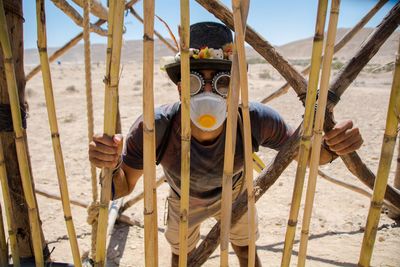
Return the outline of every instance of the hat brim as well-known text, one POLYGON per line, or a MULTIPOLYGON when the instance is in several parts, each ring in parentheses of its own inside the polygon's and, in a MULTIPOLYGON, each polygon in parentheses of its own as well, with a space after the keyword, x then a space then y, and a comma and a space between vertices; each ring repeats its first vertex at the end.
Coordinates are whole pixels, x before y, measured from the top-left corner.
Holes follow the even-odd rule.
MULTIPOLYGON (((190 59, 190 69, 193 70, 204 70, 209 69, 219 71, 230 71, 232 62, 230 60, 216 59, 190 59)), ((175 62, 177 63, 173 63, 165 65, 165 69, 170 79, 176 84, 180 81, 181 77, 180 72, 181 72, 180 67, 180 62, 175 62)))

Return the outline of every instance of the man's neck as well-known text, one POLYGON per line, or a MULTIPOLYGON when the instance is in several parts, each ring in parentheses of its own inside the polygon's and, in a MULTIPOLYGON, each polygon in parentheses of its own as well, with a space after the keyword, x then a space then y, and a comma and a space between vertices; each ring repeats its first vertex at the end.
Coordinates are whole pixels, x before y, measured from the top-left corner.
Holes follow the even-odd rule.
POLYGON ((221 134, 224 128, 224 124, 220 126, 220 127, 213 131, 204 131, 200 129, 192 123, 191 124, 191 134, 193 138, 194 138, 199 142, 203 144, 210 144, 214 142, 217 137, 221 134))

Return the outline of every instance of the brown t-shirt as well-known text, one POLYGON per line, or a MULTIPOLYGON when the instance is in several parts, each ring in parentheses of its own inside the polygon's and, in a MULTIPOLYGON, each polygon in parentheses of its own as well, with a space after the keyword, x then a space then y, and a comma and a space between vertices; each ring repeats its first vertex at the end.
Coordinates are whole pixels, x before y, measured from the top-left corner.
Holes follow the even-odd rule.
MULTIPOLYGON (((202 205, 206 205, 220 198, 224 159, 225 133, 225 128, 221 135, 211 144, 204 145, 193 138, 191 139, 190 162, 190 201, 202 205)), ((180 109, 174 108, 173 104, 161 106, 155 110, 155 119, 156 141, 157 153, 159 153, 162 147, 161 142, 167 142, 162 158, 160 162, 162 166, 169 184, 174 192, 180 195, 181 151, 181 132, 180 128, 181 122, 180 109), (168 140, 163 139, 168 136, 168 140)), ((259 145, 275 149, 279 149, 285 142, 292 132, 291 128, 287 125, 278 113, 272 109, 264 105, 257 103, 250 103, 249 107, 252 132, 253 151, 258 151, 259 145)), ((133 168, 138 169, 143 169, 143 119, 141 115, 130 129, 126 139, 126 143, 122 154, 124 163, 133 168)), ((242 176, 244 162, 242 134, 238 123, 236 149, 234 163, 234 168, 233 187, 242 176)))

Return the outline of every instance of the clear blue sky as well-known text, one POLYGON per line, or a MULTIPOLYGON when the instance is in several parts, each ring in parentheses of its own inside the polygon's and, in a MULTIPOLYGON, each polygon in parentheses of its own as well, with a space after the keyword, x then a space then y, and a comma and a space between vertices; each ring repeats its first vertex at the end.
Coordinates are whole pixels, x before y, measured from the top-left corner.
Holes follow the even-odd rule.
MULTIPOLYGON (((269 0, 252 0, 250 6, 248 24, 250 25, 270 42, 274 45, 280 45, 300 39, 306 38, 312 36, 314 32, 316 11, 318 0, 269 0)), ((47 29, 48 37, 48 47, 57 47, 62 45, 68 41, 81 31, 81 28, 77 26, 49 0, 46 0, 47 29)), ((349 28, 355 25, 378 1, 376 0, 342 0, 341 5, 339 21, 339 27, 344 27, 349 28)), ((36 32, 36 25, 35 0, 24 0, 23 3, 25 21, 24 28, 25 48, 36 48, 37 33, 36 32)), ((177 26, 180 20, 179 0, 156 0, 156 14, 165 20, 173 30, 177 38, 177 26)), ((126 34, 124 36, 125 40, 137 39, 141 39, 143 34, 143 25, 130 15, 125 17, 126 34)), ((193 0, 190 0, 191 23, 202 21, 218 21, 213 15, 208 12, 193 0)), ((389 1, 374 17, 367 25, 367 27, 375 27, 393 6, 396 1, 389 1)), ((91 43, 106 43, 106 38, 91 33, 91 43)), ((169 36, 164 26, 156 20, 155 28, 165 37, 169 36)), ((141 15, 143 2, 139 1, 134 7, 141 15)), ((222 1, 229 7, 231 7, 231 1, 227 0, 222 1)), ((78 11, 82 13, 81 9, 69 1, 78 11)), ((92 17, 91 22, 96 21, 96 18, 92 17)), ((105 4, 107 0, 100 0, 105 4)))

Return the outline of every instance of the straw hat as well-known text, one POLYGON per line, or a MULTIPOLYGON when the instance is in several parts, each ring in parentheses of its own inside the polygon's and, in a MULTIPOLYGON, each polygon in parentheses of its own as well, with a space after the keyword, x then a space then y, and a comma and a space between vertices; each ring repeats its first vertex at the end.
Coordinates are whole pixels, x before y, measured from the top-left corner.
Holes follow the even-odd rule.
MULTIPOLYGON (((200 70, 209 69, 221 71, 230 71, 232 54, 232 43, 233 39, 231 30, 223 24, 212 22, 200 22, 190 26, 190 70, 200 70)), ((180 54, 178 53, 175 57, 175 62, 164 66, 165 69, 169 77, 175 84, 180 81, 180 54)))

